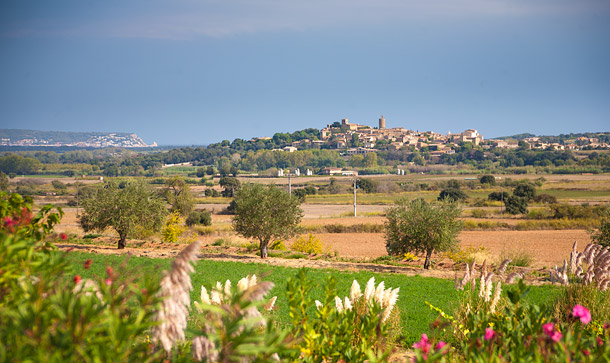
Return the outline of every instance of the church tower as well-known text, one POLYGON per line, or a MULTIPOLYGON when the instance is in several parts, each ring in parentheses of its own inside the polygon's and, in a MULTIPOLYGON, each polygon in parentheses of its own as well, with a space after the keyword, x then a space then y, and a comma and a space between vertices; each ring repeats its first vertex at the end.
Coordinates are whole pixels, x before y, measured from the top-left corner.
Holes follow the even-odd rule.
POLYGON ((379 129, 385 129, 385 119, 382 114, 381 117, 379 119, 379 129))

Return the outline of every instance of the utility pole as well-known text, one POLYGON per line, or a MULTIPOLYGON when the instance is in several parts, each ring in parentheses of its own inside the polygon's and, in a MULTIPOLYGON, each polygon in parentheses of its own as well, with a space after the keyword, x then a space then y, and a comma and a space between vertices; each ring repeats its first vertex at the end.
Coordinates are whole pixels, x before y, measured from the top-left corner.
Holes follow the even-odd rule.
POLYGON ((357 185, 357 181, 354 177, 353 182, 353 190, 354 198, 353 202, 354 212, 354 217, 358 216, 357 215, 357 211, 356 194, 357 185))

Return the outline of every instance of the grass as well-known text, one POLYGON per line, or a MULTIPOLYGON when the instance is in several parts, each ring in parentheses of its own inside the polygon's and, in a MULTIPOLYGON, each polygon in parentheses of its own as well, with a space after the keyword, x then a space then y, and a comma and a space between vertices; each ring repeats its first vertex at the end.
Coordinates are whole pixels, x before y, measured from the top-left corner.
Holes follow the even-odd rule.
MULTIPOLYGON (((375 277, 377 282, 385 281, 386 287, 400 288, 400 297, 397 304, 400 311, 404 339, 401 341, 408 346, 419 339, 422 333, 429 333, 429 325, 438 316, 425 305, 426 301, 448 312, 452 310, 458 300, 458 293, 453 286, 453 281, 419 276, 406 276, 398 274, 379 274, 366 271, 350 272, 316 269, 308 269, 308 276, 318 282, 312 291, 314 299, 323 300, 324 281, 331 275, 337 280, 338 296, 348 296, 353 279, 358 280, 362 288, 371 277, 375 277)), ((223 282, 229 278, 234 284, 243 277, 254 273, 268 281, 274 282, 275 286, 269 296, 278 295, 278 310, 272 314, 282 324, 289 324, 286 290, 286 281, 297 274, 298 269, 264 264, 200 260, 195 266, 195 271, 191 276, 194 289, 191 293, 191 301, 199 300, 200 286, 204 285, 208 289, 218 281, 223 282)), ((99 255, 74 252, 67 255, 74 269, 71 273, 89 278, 95 275, 104 277, 106 266, 111 266, 123 276, 137 276, 137 281, 151 280, 159 281, 162 275, 160 271, 169 269, 171 264, 170 259, 153 259, 145 257, 127 257, 112 255, 99 255), (84 270, 83 263, 89 259, 93 260, 90 269, 84 270)), ((539 303, 552 300, 558 292, 558 288, 551 286, 532 286, 527 299, 532 302, 539 303)))

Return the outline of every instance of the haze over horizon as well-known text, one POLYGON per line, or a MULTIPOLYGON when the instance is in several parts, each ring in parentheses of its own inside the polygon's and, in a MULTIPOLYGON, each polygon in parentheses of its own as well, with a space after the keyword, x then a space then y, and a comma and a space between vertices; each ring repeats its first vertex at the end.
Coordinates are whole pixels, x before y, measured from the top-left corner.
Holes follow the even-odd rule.
POLYGON ((530 132, 539 135, 610 130, 610 1, 601 0, 547 0, 527 1, 475 0, 395 1, 336 0, 300 2, 225 0, 166 0, 87 3, 71 0, 28 2, 11 0, 0 3, 0 128, 62 131, 133 132, 150 144, 198 145, 239 138, 247 139, 325 125, 347 117, 352 122, 374 126, 382 113, 388 126, 445 133, 474 128, 487 138, 530 132))

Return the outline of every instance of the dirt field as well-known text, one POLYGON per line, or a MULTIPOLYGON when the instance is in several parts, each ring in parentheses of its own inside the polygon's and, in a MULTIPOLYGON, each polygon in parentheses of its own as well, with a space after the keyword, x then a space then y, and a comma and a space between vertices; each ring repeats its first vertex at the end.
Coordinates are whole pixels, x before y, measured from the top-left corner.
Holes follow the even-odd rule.
MULTIPOLYGON (((561 231, 549 230, 542 231, 463 231, 459 237, 462 248, 473 247, 484 247, 484 252, 480 254, 482 258, 499 259, 503 256, 513 256, 523 252, 533 258, 532 267, 549 267, 563 263, 563 259, 568 259, 574 241, 578 242, 580 251, 590 242, 589 234, 583 230, 565 230, 561 231)), ((331 250, 336 252, 341 256, 376 258, 387 254, 385 246, 384 234, 378 233, 340 233, 336 234, 324 233, 316 234, 322 242, 328 244, 331 250)))

